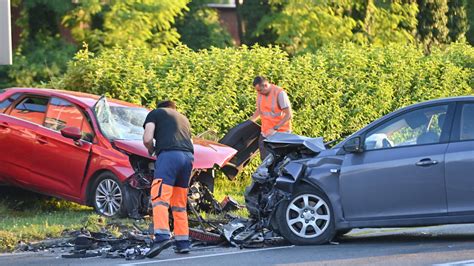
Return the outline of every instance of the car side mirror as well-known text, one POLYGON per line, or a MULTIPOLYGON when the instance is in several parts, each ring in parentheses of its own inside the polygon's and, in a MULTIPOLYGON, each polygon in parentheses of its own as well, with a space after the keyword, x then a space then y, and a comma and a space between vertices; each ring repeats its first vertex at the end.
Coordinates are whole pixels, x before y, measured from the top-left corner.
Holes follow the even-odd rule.
POLYGON ((361 141, 361 137, 356 137, 349 139, 343 146, 344 151, 351 153, 359 153, 363 151, 362 143, 361 141))
POLYGON ((80 129, 76 127, 65 127, 60 131, 62 136, 66 137, 67 138, 74 139, 72 140, 77 141, 82 138, 82 134, 80 129))

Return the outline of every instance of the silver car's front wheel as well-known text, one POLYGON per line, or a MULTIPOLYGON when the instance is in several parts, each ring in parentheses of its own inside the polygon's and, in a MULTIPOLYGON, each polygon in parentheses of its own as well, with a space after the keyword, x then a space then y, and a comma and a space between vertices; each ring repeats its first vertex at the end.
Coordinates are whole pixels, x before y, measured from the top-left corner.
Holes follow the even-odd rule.
POLYGON ((124 191, 123 187, 119 182, 113 175, 109 173, 105 173, 96 180, 92 194, 93 205, 97 212, 105 216, 122 216, 124 213, 124 191))
POLYGON ((298 196, 291 201, 286 210, 286 221, 288 226, 293 233, 299 237, 306 238, 312 238, 320 236, 327 228, 330 222, 330 211, 327 203, 321 198, 315 195, 309 194, 304 194, 298 196))
POLYGON ((325 194, 312 187, 304 186, 289 200, 279 205, 275 217, 278 224, 278 229, 282 236, 293 244, 301 245, 316 244, 321 244, 329 241, 333 238, 335 233, 334 224, 334 219, 330 203, 325 194))

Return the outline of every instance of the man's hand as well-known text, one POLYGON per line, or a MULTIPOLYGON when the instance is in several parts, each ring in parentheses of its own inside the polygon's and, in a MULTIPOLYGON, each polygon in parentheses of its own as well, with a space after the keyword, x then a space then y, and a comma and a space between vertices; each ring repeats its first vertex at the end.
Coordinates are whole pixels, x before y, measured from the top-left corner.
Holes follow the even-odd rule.
POLYGON ((148 154, 150 157, 154 156, 154 149, 148 149, 148 154))
POLYGON ((271 136, 277 132, 275 129, 272 128, 270 129, 269 130, 266 137, 267 137, 271 136))
POLYGON ((259 119, 260 115, 260 113, 258 109, 257 109, 249 119, 250 120, 254 122, 255 122, 259 119))

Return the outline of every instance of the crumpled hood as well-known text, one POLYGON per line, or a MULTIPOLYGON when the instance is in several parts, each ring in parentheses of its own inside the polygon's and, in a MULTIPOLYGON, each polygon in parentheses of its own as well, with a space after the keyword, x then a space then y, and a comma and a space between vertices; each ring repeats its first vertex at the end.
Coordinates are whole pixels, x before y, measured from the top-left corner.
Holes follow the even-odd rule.
POLYGON ((283 144, 299 144, 303 145, 312 151, 316 152, 320 152, 324 150, 326 150, 322 137, 315 138, 311 138, 294 134, 288 133, 282 133, 278 132, 273 135, 269 137, 264 141, 268 143, 283 144))
MULTIPOLYGON (((194 152, 194 161, 193 168, 198 169, 204 169, 213 168, 215 164, 220 167, 224 166, 237 152, 237 150, 225 145, 210 141, 197 138, 193 138, 194 152)), ((129 153, 135 154, 149 159, 156 160, 156 156, 149 156, 147 150, 143 144, 141 140, 114 140, 113 142, 114 146, 129 153)))

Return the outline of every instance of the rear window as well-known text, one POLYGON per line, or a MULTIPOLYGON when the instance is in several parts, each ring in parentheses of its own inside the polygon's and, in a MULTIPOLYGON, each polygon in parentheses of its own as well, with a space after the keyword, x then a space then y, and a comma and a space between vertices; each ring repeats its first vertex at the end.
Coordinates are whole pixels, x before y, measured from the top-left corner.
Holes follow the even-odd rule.
MULTIPOLYGON (((5 111, 20 95, 20 93, 16 93, 1 101, 0 102, 0 113, 6 112, 5 111)), ((0 90, 0 95, 1 95, 7 91, 5 90, 0 90)))
POLYGON ((11 116, 15 117, 32 122, 39 125, 42 125, 45 118, 46 112, 47 107, 49 99, 44 97, 36 96, 28 96, 21 100, 10 113, 11 116))

